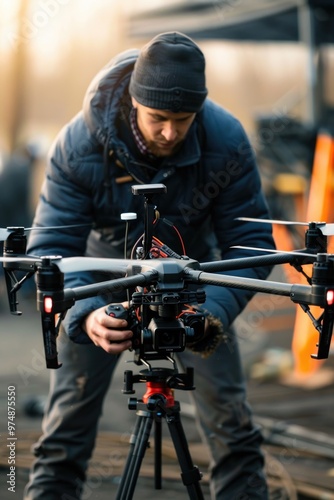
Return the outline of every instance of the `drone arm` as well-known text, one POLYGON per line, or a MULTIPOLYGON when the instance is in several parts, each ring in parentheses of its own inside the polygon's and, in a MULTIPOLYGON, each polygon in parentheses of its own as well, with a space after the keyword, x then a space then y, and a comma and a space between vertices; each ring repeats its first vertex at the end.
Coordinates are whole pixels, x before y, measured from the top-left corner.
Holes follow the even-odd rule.
POLYGON ((151 270, 136 275, 102 282, 102 283, 93 284, 82 286, 72 289, 64 289, 64 299, 77 300, 83 299, 95 296, 98 294, 107 292, 109 293, 128 289, 134 287, 152 283, 158 276, 157 271, 151 270))
POLYGON ((334 322, 334 304, 327 302, 328 287, 326 285, 322 286, 293 285, 282 283, 225 275, 216 275, 186 268, 185 273, 188 279, 190 278, 191 282, 197 282, 241 289, 249 289, 254 291, 285 296, 289 296, 292 301, 302 306, 303 310, 307 312, 309 305, 316 305, 325 309, 320 322, 313 322, 316 328, 320 333, 317 354, 311 356, 316 359, 324 359, 328 358, 331 341, 334 322))
POLYGON ((218 261, 201 263, 200 266, 203 271, 211 272, 235 270, 238 269, 245 269, 255 267, 269 266, 281 264, 298 262, 307 263, 312 262, 316 259, 316 255, 314 256, 301 253, 299 256, 297 252, 293 253, 283 252, 267 255, 269 254, 263 255, 218 261))
MULTIPOLYGON (((291 296, 293 285, 250 278, 228 275, 218 275, 189 269, 185 269, 186 276, 193 282, 197 282, 205 284, 210 284, 225 287, 229 287, 233 288, 251 290, 255 292, 260 292, 280 295, 287 296, 291 296)), ((305 293, 309 293, 310 287, 301 285, 299 286, 305 293)))

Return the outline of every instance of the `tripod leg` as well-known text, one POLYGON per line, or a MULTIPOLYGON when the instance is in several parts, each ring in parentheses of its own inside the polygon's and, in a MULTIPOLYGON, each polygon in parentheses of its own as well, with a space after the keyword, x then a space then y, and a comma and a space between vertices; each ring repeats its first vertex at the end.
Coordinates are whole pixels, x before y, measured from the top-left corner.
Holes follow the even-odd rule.
POLYGON ((153 421, 153 415, 149 412, 142 411, 137 413, 141 416, 139 416, 135 425, 135 429, 130 441, 130 450, 120 484, 116 496, 116 500, 131 500, 133 496, 141 465, 148 443, 153 421))
POLYGON ((201 478, 201 474, 198 468, 193 465, 186 438, 180 418, 179 409, 170 414, 166 415, 166 420, 169 430, 176 452, 182 472, 181 475, 183 483, 187 488, 190 500, 205 500, 199 482, 201 478))
POLYGON ((161 420, 155 420, 155 429, 154 438, 155 446, 154 451, 155 463, 154 461, 155 467, 155 489, 159 490, 162 489, 162 462, 161 458, 162 452, 162 425, 161 420))

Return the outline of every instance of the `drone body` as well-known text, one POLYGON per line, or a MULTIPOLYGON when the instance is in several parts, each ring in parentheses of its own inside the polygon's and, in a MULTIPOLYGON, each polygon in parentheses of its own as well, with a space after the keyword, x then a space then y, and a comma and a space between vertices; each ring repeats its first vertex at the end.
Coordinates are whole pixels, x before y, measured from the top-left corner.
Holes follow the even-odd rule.
MULTIPOLYGON (((145 315, 145 307, 165 312, 167 306, 193 301, 199 303, 205 300, 200 294, 194 296, 187 290, 190 284, 207 284, 224 287, 244 289, 260 292, 287 296, 307 313, 319 334, 318 351, 313 357, 323 359, 328 357, 332 334, 334 313, 334 256, 327 254, 327 236, 334 233, 334 224, 327 224, 323 222, 299 223, 257 219, 243 217, 237 220, 245 222, 299 224, 308 226, 305 236, 305 248, 291 252, 273 251, 255 248, 245 248, 251 252, 256 251, 257 255, 248 257, 223 261, 200 263, 185 256, 179 256, 166 247, 163 253, 157 242, 158 248, 150 254, 153 232, 152 223, 157 214, 156 207, 152 206, 150 196, 157 190, 162 193, 162 185, 139 186, 139 190, 134 186, 134 194, 143 194, 145 198, 145 229, 143 237, 144 259, 113 259, 84 257, 38 256, 26 255, 26 232, 33 230, 53 231, 67 227, 35 228, 11 227, 0 230, 0 237, 4 242, 3 256, 0 260, 3 264, 6 280, 10 309, 13 314, 21 314, 17 309, 16 293, 27 279, 36 274, 37 306, 41 313, 45 355, 47 368, 59 368, 56 344, 59 327, 67 312, 78 300, 114 290, 141 290, 140 306, 144 312, 144 318, 152 315, 145 315), (291 284, 239 277, 222 273, 227 271, 269 265, 289 263, 299 270, 306 264, 312 265, 312 276, 308 278, 308 285, 291 284), (64 274, 80 271, 100 271, 122 275, 123 277, 72 289, 64 287, 64 274), (319 319, 314 318, 309 309, 312 305, 322 308, 323 312, 319 319), (18 280, 17 273, 25 274, 18 280)), ((161 331, 159 318, 153 320, 157 330, 161 331)), ((138 293, 132 295, 133 301, 138 300, 138 293)), ((140 355, 145 357, 146 353, 140 350, 140 355)), ((142 325, 143 332, 149 325, 142 325)))

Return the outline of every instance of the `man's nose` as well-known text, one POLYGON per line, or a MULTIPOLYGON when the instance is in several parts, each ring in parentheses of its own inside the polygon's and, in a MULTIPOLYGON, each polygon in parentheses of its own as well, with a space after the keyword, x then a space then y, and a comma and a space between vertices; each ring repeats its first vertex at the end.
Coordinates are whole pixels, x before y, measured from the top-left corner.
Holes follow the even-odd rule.
POLYGON ((177 136, 177 134, 176 127, 170 122, 165 122, 161 133, 166 140, 166 141, 171 142, 175 140, 177 136))

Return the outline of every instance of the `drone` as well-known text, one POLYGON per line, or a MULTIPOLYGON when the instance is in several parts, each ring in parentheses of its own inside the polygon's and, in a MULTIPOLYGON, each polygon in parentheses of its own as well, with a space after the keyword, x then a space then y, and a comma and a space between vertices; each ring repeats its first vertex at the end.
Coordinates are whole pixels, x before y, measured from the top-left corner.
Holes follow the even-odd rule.
POLYGON ((314 359, 325 359, 329 355, 334 319, 334 255, 327 254, 327 237, 334 234, 334 225, 323 222, 294 222, 242 217, 237 220, 265 223, 305 225, 305 248, 291 252, 237 246, 255 252, 255 256, 201 263, 184 255, 178 256, 172 250, 163 257, 147 258, 152 240, 152 224, 156 211, 151 199, 152 195, 167 190, 163 184, 133 186, 133 194, 142 194, 145 200, 145 226, 143 238, 144 258, 128 259, 77 257, 64 257, 56 255, 35 256, 26 254, 27 233, 32 230, 56 230, 75 226, 34 227, 30 228, 18 227, 0 228, 0 241, 4 241, 2 263, 5 276, 10 312, 16 315, 22 314, 17 309, 17 293, 26 280, 34 276, 37 290, 37 309, 41 314, 46 368, 58 369, 57 338, 61 323, 67 312, 78 300, 95 296, 104 292, 136 290, 132 296, 133 305, 142 312, 140 321, 134 315, 131 319, 138 332, 135 349, 135 363, 148 365, 151 359, 170 359, 172 354, 184 350, 188 339, 194 339, 196 329, 191 318, 186 322, 176 318, 176 314, 183 304, 196 304, 205 302, 205 294, 188 290, 189 285, 204 284, 242 289, 288 297, 306 312, 319 334, 316 353, 311 355, 314 359), (300 271, 305 264, 312 265, 312 275, 307 278, 307 284, 292 284, 220 274, 228 271, 260 266, 270 266, 288 263, 300 271), (64 288, 64 274, 82 271, 100 271, 121 274, 122 277, 75 288, 64 288), (320 317, 315 319, 309 306, 319 306, 322 310, 320 317), (151 311, 165 311, 161 318, 151 311), (171 322, 165 323, 166 314, 171 322))

